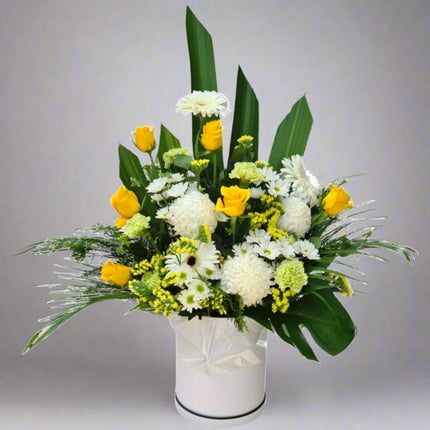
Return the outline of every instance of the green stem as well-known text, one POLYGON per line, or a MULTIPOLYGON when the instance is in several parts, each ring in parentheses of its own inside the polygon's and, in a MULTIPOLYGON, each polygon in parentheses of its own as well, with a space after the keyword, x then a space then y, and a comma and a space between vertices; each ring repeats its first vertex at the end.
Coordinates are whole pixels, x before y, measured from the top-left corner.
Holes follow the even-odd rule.
POLYGON ((212 153, 213 157, 213 186, 216 190, 217 187, 216 182, 217 176, 217 151, 215 151, 212 153))
POLYGON ((237 217, 231 217, 232 236, 233 244, 233 245, 235 244, 236 230, 237 221, 237 217))
POLYGON ((198 158, 199 160, 198 145, 199 141, 201 132, 203 127, 203 117, 199 116, 200 124, 199 128, 194 145, 194 153, 196 161, 198 158))

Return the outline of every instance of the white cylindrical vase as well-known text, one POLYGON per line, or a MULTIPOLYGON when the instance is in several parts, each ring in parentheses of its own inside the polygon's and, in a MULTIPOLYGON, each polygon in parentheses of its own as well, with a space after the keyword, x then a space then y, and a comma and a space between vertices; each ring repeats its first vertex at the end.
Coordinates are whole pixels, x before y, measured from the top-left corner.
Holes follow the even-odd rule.
POLYGON ((186 419, 215 426, 235 426, 251 421, 260 415, 264 409, 266 397, 266 329, 251 319, 246 318, 247 331, 239 332, 232 318, 195 317, 189 321, 187 317, 174 316, 170 322, 176 333, 176 375, 175 402, 178 412, 186 419))

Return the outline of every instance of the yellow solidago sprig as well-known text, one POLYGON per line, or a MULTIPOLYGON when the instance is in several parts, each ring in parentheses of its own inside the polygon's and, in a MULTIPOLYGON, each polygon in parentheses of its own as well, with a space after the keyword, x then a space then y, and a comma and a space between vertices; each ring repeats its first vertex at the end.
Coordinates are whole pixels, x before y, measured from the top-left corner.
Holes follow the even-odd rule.
POLYGON ((296 294, 292 290, 288 290, 282 291, 278 288, 272 286, 271 290, 273 302, 271 307, 273 313, 279 312, 282 313, 286 313, 290 305, 289 298, 294 296, 296 294))

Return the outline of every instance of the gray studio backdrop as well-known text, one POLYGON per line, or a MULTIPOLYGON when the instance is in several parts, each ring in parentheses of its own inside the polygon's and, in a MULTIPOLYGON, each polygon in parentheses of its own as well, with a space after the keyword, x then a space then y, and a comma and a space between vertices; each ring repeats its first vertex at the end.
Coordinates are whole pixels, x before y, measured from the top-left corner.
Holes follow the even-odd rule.
MULTIPOLYGON (((345 429, 422 429, 429 416, 428 406, 430 370, 428 258, 429 244, 429 45, 430 6, 427 0, 300 1, 96 0, 56 1, 0 0, 1 223, 0 356, 1 374, 0 427, 7 429, 191 429, 174 411, 174 335, 165 319, 141 313, 124 316, 130 303, 106 303, 85 311, 24 358, 20 354, 27 341, 38 328, 37 319, 48 314, 46 290, 33 288, 35 284, 55 282, 52 264, 62 262, 61 258, 13 256, 30 243, 51 236, 71 234, 76 228, 100 222, 114 223, 115 214, 108 201, 120 184, 118 177, 117 143, 129 144, 130 131, 140 124, 165 125, 190 148, 190 119, 174 113, 176 100, 189 92, 190 83, 185 31, 185 7, 188 3, 213 36, 219 87, 233 102, 237 67, 240 63, 260 102, 260 158, 266 160, 277 126, 295 101, 306 93, 315 120, 306 154, 306 165, 323 183, 344 175, 366 173, 349 182, 348 189, 356 203, 376 198, 375 215, 389 215, 378 235, 403 242, 420 249, 420 256, 413 267, 391 255, 389 263, 361 262, 370 284, 346 305, 358 327, 358 335, 349 349, 336 358, 320 353, 321 363, 308 362, 274 336, 269 336, 268 379, 268 407, 259 420, 243 428, 345 429)), ((232 116, 224 121, 228 141, 232 116)))

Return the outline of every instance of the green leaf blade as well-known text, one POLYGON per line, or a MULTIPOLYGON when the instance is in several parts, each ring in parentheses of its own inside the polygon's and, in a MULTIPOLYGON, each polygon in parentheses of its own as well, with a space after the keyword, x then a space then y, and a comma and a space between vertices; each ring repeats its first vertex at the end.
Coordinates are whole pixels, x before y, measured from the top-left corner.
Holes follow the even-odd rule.
POLYGON ((259 104, 253 89, 247 80, 241 68, 239 66, 237 77, 236 92, 233 123, 229 153, 228 168, 231 169, 235 160, 232 160, 233 151, 238 139, 244 135, 249 135, 253 137, 253 156, 251 161, 256 161, 258 157, 259 111, 259 104))
POLYGON ((180 148, 181 145, 178 139, 162 124, 160 132, 160 138, 158 150, 157 157, 160 163, 161 168, 164 169, 165 165, 163 158, 163 154, 168 151, 175 148, 180 148))
POLYGON ((297 154, 303 156, 313 121, 305 95, 295 103, 290 112, 284 119, 278 127, 269 158, 269 162, 275 170, 279 170, 282 166, 282 159, 290 157, 297 154))

